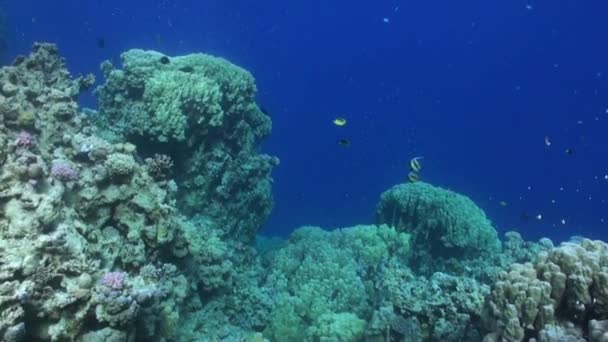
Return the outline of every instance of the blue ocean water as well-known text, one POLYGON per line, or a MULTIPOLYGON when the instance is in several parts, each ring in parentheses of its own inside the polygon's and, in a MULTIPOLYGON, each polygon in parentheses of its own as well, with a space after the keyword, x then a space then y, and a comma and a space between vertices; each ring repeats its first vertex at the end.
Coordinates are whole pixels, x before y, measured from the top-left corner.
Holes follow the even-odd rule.
MULTIPOLYGON (((281 165, 274 170, 275 209, 262 233, 284 236, 300 225, 318 225, 329 228, 372 222, 379 193, 406 179, 409 158, 424 155, 423 180, 468 195, 485 210, 500 231, 517 230, 526 238, 549 237, 557 241, 575 235, 606 239, 608 224, 608 136, 608 36, 604 25, 608 4, 601 1, 574 2, 536 1, 388 1, 374 2, 352 1, 188 1, 10 1, 0 2, 9 17, 8 50, 3 57, 6 64, 18 53, 27 53, 34 41, 56 42, 74 74, 96 72, 100 83, 99 65, 104 59, 118 61, 120 53, 131 48, 155 49, 170 55, 203 52, 221 56, 251 71, 257 79, 259 103, 270 112, 274 129, 262 149, 281 158, 281 165), (346 127, 335 127, 331 120, 338 116, 348 119, 346 127), (351 142, 348 149, 338 144, 341 138, 351 142)), ((84 106, 96 107, 95 97, 88 95, 81 99, 84 106)))

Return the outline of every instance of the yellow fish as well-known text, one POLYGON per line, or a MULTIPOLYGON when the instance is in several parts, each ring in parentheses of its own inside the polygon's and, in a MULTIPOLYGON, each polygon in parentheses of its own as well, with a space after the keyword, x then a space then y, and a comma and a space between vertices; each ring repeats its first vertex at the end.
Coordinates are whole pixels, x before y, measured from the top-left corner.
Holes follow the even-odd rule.
POLYGON ((344 118, 338 117, 333 120, 333 124, 339 127, 345 126, 347 122, 348 121, 344 118))
POLYGON ((419 174, 415 171, 410 171, 408 175, 408 181, 412 183, 414 183, 420 181, 421 178, 419 174))
POLYGON ((423 157, 415 157, 411 159, 409 165, 411 170, 415 172, 420 172, 422 168, 422 165, 420 161, 423 157))

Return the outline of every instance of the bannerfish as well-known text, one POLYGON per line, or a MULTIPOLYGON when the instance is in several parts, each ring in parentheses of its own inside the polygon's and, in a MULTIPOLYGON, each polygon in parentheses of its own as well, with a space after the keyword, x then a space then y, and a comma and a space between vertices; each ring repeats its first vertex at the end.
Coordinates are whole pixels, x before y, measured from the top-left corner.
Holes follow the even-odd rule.
POLYGON ((410 183, 414 183, 420 181, 421 179, 420 175, 415 171, 410 171, 408 174, 408 180, 410 183))
POLYGON ((411 159, 409 165, 410 169, 415 172, 420 172, 422 167, 420 160, 424 158, 422 157, 415 157, 411 159))

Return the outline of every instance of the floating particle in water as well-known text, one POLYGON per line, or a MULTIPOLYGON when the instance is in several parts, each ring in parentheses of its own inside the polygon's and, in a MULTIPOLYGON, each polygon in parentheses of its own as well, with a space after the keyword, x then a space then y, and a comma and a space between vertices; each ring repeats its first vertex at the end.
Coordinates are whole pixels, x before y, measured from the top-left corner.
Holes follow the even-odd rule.
POLYGON ((534 7, 530 4, 526 4, 525 8, 530 11, 534 9, 534 7))
POLYGON ((543 215, 542 214, 538 214, 536 217, 537 220, 542 220, 543 219, 543 215))
POLYGON ((566 148, 564 152, 565 152, 566 155, 573 155, 574 153, 574 149, 570 148, 566 148))
POLYGON ((386 17, 385 16, 382 20, 383 22, 387 24, 390 23, 390 19, 386 17))
POLYGON ((545 136, 544 140, 545 146, 550 147, 551 145, 552 144, 550 139, 549 136, 545 136))

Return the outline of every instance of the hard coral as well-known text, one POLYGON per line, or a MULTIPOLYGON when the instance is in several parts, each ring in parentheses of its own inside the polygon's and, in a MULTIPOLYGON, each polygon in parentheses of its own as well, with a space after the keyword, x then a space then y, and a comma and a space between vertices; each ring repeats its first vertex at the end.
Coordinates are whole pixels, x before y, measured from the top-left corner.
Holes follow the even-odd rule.
POLYGON ((59 180, 64 181, 73 181, 78 179, 79 175, 75 168, 66 161, 56 161, 52 163, 51 172, 51 176, 59 180))
POLYGON ((509 272, 502 273, 492 290, 486 304, 485 325, 496 336, 518 341, 527 338, 546 335, 551 331, 567 329, 568 335, 581 336, 594 317, 605 317, 608 313, 608 243, 584 239, 579 242, 567 242, 547 252, 541 252, 536 263, 514 264, 509 272))
POLYGON ((127 274, 124 272, 119 272, 115 271, 111 272, 105 273, 101 281, 102 284, 107 287, 111 289, 117 290, 121 290, 125 286, 125 282, 127 278, 127 274))
POLYGON ((414 252, 415 257, 423 264, 428 264, 432 261, 450 257, 463 258, 471 258, 486 255, 490 255, 500 250, 500 242, 497 237, 497 233, 483 211, 468 198, 460 194, 421 182, 398 185, 383 193, 377 211, 379 221, 395 227, 399 230, 412 234, 413 241, 418 247, 414 252))

